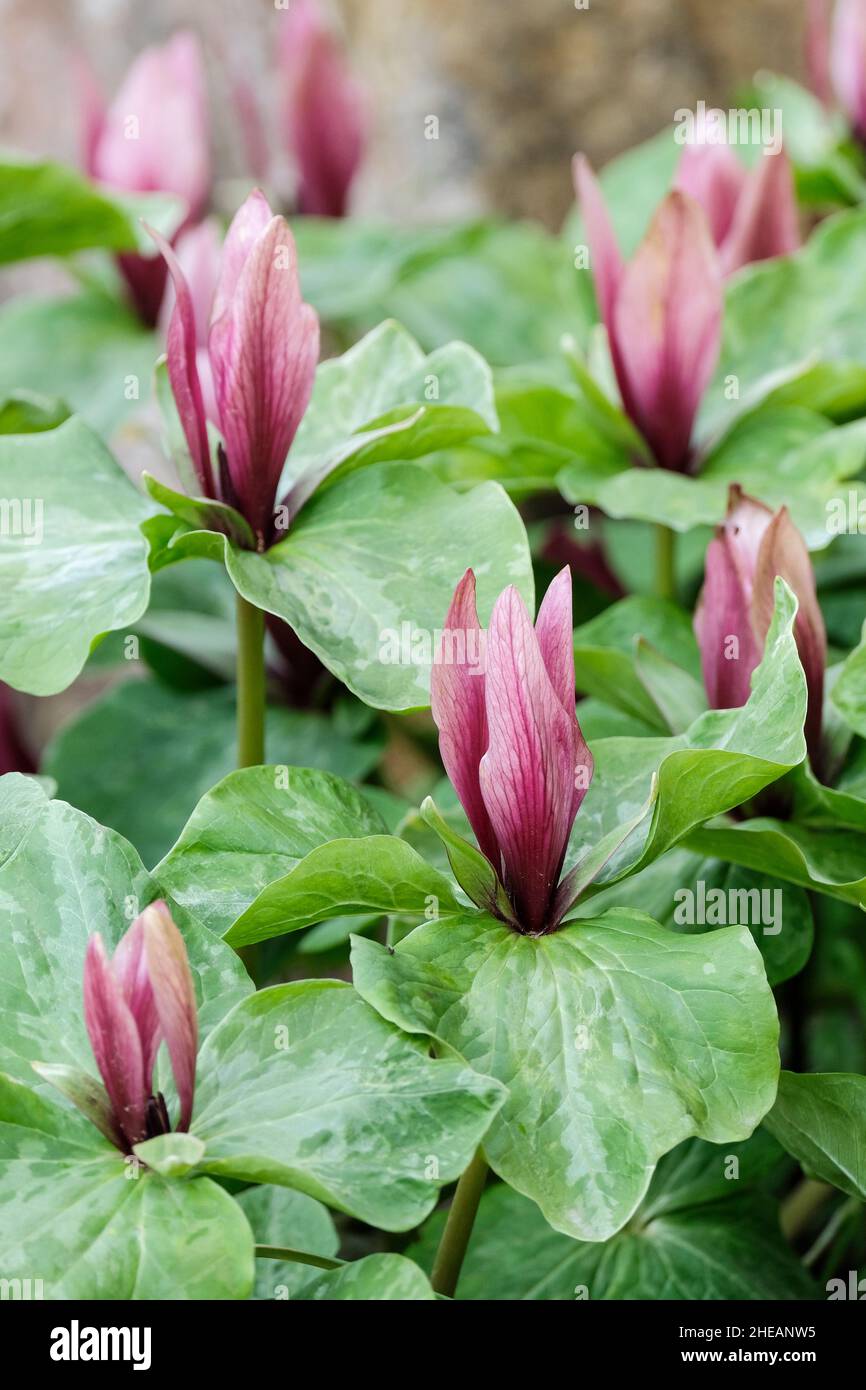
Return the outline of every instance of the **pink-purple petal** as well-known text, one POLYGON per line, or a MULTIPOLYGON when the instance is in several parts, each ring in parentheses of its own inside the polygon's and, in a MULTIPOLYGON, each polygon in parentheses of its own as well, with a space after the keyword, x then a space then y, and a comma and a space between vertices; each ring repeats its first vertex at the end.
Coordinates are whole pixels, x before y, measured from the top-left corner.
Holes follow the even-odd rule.
POLYGON ((294 0, 281 26, 279 52, 284 91, 283 114, 286 144, 297 165, 299 210, 306 214, 339 218, 347 213, 350 188, 363 156, 365 140, 365 121, 361 93, 346 65, 345 57, 331 30, 322 20, 312 0, 294 0))
POLYGON ((576 155, 573 162, 573 177, 587 236, 599 312, 611 338, 611 352, 615 352, 614 337, 614 307, 624 272, 624 264, 600 186, 588 161, 583 155, 576 155))
POLYGON ((447 615, 431 673, 431 709, 439 734, 440 753, 447 773, 466 813, 481 849, 499 874, 501 870, 499 850, 482 795, 479 779, 479 765, 488 743, 485 701, 484 636, 477 617, 474 573, 470 568, 458 583, 447 615))
POLYGON ((775 154, 762 155, 747 181, 736 209, 732 225, 720 248, 720 255, 723 273, 729 275, 747 264, 790 254, 800 246, 799 222, 793 175, 789 159, 783 150, 775 154))
POLYGON ((695 143, 685 147, 679 163, 674 186, 694 199, 703 209, 707 217, 711 234, 716 245, 721 246, 731 229, 739 200, 748 180, 748 172, 731 148, 725 144, 695 143))
POLYGON ((145 956, 162 1035, 167 1045, 180 1103, 180 1113, 175 1129, 188 1130, 193 1106, 198 1035, 197 1011, 194 987, 184 941, 164 902, 157 901, 144 910, 141 916, 145 956))
POLYGON ((693 199, 677 190, 669 193, 656 212, 647 235, 625 271, 614 308, 614 334, 618 347, 618 378, 626 409, 649 443, 659 465, 683 472, 691 462, 691 440, 694 417, 717 362, 720 344, 723 296, 720 266, 704 212, 693 199))
POLYGON ((167 338, 167 369, 180 420, 202 496, 210 498, 218 497, 213 475, 204 401, 198 370, 195 308, 186 278, 175 254, 168 242, 157 231, 148 228, 159 248, 171 274, 175 295, 175 304, 170 319, 167 338))
POLYGON ((95 1060, 111 1103, 115 1120, 129 1147, 146 1136, 146 1105, 147 1099, 142 1052, 138 1030, 98 932, 88 942, 84 973, 84 1018, 95 1060))
POLYGON ((310 398, 319 352, 319 327, 316 313, 301 297, 294 240, 283 218, 275 216, 254 242, 244 262, 230 302, 212 323, 209 345, 219 423, 225 445, 232 487, 239 508, 265 545, 272 536, 275 495, 287 454, 310 398))
POLYGON ((489 744, 479 770, 482 795, 503 858, 506 886, 524 932, 543 932, 559 878, 573 818, 575 779, 575 717, 567 714, 547 672, 533 625, 520 596, 512 585, 501 594, 494 607, 487 635, 487 663, 485 689, 489 744))

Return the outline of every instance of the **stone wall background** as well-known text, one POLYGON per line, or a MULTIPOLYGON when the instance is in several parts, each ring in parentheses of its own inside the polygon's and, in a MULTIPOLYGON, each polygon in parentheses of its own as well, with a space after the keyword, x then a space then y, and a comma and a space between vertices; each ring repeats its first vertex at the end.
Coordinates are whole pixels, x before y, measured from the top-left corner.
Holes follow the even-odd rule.
MULTIPOLYGON (((367 87, 372 125, 370 156, 357 195, 356 210, 418 221, 490 210, 533 216, 556 228, 570 204, 569 162, 574 149, 583 148, 597 165, 664 126, 679 107, 693 107, 701 97, 709 104, 728 106, 738 86, 763 66, 801 77, 804 0, 588 0, 588 9, 576 9, 574 0, 332 0, 331 8, 344 27, 357 73, 367 87), (439 117, 439 140, 424 139, 426 116, 439 117)), ((139 48, 189 24, 205 42, 211 78, 217 170, 222 177, 244 176, 242 153, 220 75, 224 54, 229 52, 275 109, 269 58, 273 48, 274 0, 0 0, 0 143, 69 160, 76 159, 77 115, 71 57, 77 46, 85 50, 106 87, 111 91, 139 48)))

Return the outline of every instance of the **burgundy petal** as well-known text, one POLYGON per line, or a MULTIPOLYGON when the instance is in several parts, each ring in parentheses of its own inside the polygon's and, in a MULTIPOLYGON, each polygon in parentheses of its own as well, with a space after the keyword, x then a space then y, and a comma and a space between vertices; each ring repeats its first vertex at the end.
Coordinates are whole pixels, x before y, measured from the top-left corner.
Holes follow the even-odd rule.
POLYGON ((162 191, 176 194, 186 202, 189 221, 198 221, 208 201, 211 177, 208 114, 204 66, 198 41, 191 33, 179 32, 165 46, 148 48, 135 60, 107 113, 100 137, 93 150, 91 173, 111 185, 139 192, 162 191))
POLYGON ((297 164, 299 179, 298 200, 301 213, 339 218, 346 214, 351 184, 363 157, 365 125, 361 94, 347 67, 343 53, 330 29, 322 22, 311 0, 293 0, 280 31, 280 60, 285 89, 283 113, 287 146, 297 164))
MULTIPOLYGON (((220 428, 224 439, 230 477, 239 510, 265 543, 272 534, 275 495, 288 451, 311 396, 319 349, 319 324, 314 310, 301 299, 294 240, 283 218, 275 216, 254 242, 243 263, 231 298, 221 313, 217 304, 209 342, 220 428)), ((228 247, 229 264, 216 297, 226 293, 235 249, 228 247)))
POLYGON ((688 466, 693 423, 701 398, 714 370, 720 345, 723 293, 719 262, 704 212, 691 198, 675 189, 662 202, 641 245, 625 271, 614 309, 614 333, 619 349, 618 379, 627 411, 650 444, 659 465, 680 471, 688 466))
POLYGON ((477 617, 474 572, 469 568, 457 585, 446 619, 431 673, 431 709, 439 734, 439 745, 444 766, 465 810, 480 847, 498 873, 502 871, 499 850, 481 792, 479 777, 479 764, 488 744, 485 692, 483 633, 477 617))
POLYGON ((235 214, 229 226, 222 248, 220 267, 213 296, 211 316, 212 322, 219 318, 230 306, 236 292, 241 273, 255 245, 274 217, 264 193, 255 188, 248 196, 235 214))
POLYGON ((143 918, 140 914, 120 940, 113 956, 112 967, 125 1001, 135 1021, 141 1043, 146 1095, 151 1095, 153 1067, 161 1039, 159 1019, 145 956, 143 918))
POLYGON ((747 264, 792 253, 800 244, 799 225, 793 175, 788 157, 783 150, 775 154, 763 155, 748 180, 736 210, 732 226, 720 249, 723 274, 730 274, 747 264))
POLYGON ((582 155, 576 155, 573 164, 573 177, 588 240, 599 312, 608 331, 612 354, 614 351, 614 306, 624 272, 624 264, 599 184, 587 159, 582 155))
POLYGON ((556 577, 548 588, 537 615, 535 629, 543 661, 552 685, 567 715, 574 719, 575 733, 572 821, 589 787, 593 771, 593 760, 577 722, 576 709, 571 571, 567 566, 556 577))
POLYGON ((145 956, 162 1034, 167 1044, 180 1103, 180 1114, 175 1129, 187 1131, 192 1115, 198 1035, 197 1012, 195 993, 184 941, 164 902, 156 901, 141 913, 145 956))
POLYGON ((84 1018, 93 1053, 111 1103, 115 1120, 130 1147, 146 1136, 145 1115, 147 1096, 141 1045, 137 1026, 111 965, 99 934, 94 934, 88 942, 84 973, 84 1018))
POLYGON ((198 372, 195 310, 188 284, 174 251, 165 239, 152 228, 148 228, 163 256, 171 274, 176 300, 169 324, 167 339, 167 368, 174 398, 202 496, 210 498, 218 498, 211 462, 204 401, 198 372))
POLYGON ((758 635, 764 639, 770 625, 774 603, 774 582, 777 575, 787 582, 798 600, 798 612, 793 629, 808 688, 808 708, 805 732, 813 766, 819 765, 826 655, 826 633, 816 591, 814 572, 805 540, 791 520, 786 507, 782 507, 769 522, 758 555, 752 601, 752 621, 758 635))
POLYGON ((480 765, 481 792, 504 860, 506 886, 523 929, 531 933, 545 929, 574 817, 576 718, 566 712, 546 670, 539 642, 522 599, 512 585, 501 594, 494 607, 487 636, 486 703, 489 745, 480 765))
POLYGON ((680 160, 674 186, 694 199, 706 213, 713 241, 720 247, 730 231, 740 197, 748 181, 748 171, 729 146, 699 143, 686 146, 680 160))

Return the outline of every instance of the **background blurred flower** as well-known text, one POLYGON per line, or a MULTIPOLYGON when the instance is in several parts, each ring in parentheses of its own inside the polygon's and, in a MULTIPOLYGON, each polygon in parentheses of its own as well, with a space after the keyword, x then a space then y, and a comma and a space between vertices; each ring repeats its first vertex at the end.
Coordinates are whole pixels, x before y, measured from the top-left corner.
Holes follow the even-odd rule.
MULTIPOLYGON (((86 173, 109 186, 133 192, 165 192, 181 197, 187 208, 183 229, 200 220, 209 200, 211 182, 210 137, 205 72, 199 43, 193 34, 181 31, 163 46, 147 48, 133 63, 110 106, 106 109, 89 69, 81 68, 82 154, 86 173)), ((117 258, 136 309, 147 325, 156 324, 166 282, 166 268, 161 258, 125 254, 117 258)))

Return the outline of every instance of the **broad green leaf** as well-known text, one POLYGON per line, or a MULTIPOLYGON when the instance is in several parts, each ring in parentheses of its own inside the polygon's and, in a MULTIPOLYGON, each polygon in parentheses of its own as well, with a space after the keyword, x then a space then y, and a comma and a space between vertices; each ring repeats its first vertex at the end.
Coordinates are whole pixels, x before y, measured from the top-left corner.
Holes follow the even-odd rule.
MULTIPOLYGON (((111 952, 136 914, 159 893, 156 884, 149 880, 134 849, 118 835, 62 802, 50 801, 37 782, 13 773, 0 779, 0 1065, 0 1069, 34 1086, 38 1083, 31 1062, 70 1066, 96 1077, 96 1068, 83 1020, 82 981, 87 937, 99 931, 111 952)), ((252 986, 239 960, 216 936, 180 916, 196 989, 202 1037, 252 986)))
MULTIPOLYGON (((175 691, 154 680, 129 680, 117 686, 85 708, 78 718, 61 730, 46 751, 42 769, 56 780, 59 795, 125 836, 137 847, 147 865, 152 865, 170 850, 199 800, 236 767, 237 747, 235 691, 223 688, 187 693, 175 691), (122 750, 122 757, 106 753, 106 749, 122 750)), ((377 763, 383 742, 376 731, 357 739, 340 732, 331 718, 319 713, 275 707, 267 711, 266 736, 268 756, 273 763, 287 768, 296 764, 327 769, 351 779, 363 777, 377 763)))
POLYGON ((303 1301, 436 1301, 436 1296, 422 1270, 410 1260, 398 1254, 374 1254, 333 1271, 327 1271, 303 1287, 295 1297, 303 1301))
POLYGON ((670 727, 649 686, 653 683, 639 663, 639 643, 642 638, 658 653, 684 670, 685 678, 696 680, 700 673, 698 652, 689 616, 670 601, 653 597, 630 596, 618 602, 574 631, 575 671, 578 691, 597 698, 664 731, 670 727))
POLYGON ((693 477, 661 469, 625 467, 602 474, 585 461, 564 467, 558 481, 568 500, 598 505, 609 517, 652 521, 680 531, 721 523, 726 513, 729 487, 733 481, 774 509, 786 504, 812 550, 824 547, 833 539, 836 516, 848 506, 849 492, 858 500, 861 494, 848 480, 861 471, 866 453, 866 425, 861 421, 831 429, 820 413, 796 406, 765 406, 738 421, 693 477))
POLYGON ((56 398, 46 397, 30 391, 23 390, 10 393, 0 403, 0 434, 28 434, 54 429, 68 419, 70 412, 64 403, 56 398))
POLYGON ((285 876, 270 883, 225 933, 225 940, 236 948, 274 937, 338 915, 375 912, 381 914, 452 914, 461 911, 448 880, 419 856, 404 840, 386 834, 364 838, 334 839, 314 849, 285 876))
POLYGON ((799 1075, 784 1070, 780 1077, 777 1100, 765 1123, 779 1141, 798 1161, 809 1176, 829 1183, 851 1196, 866 1202, 866 1152, 863 1141, 866 1124, 866 1076, 837 1073, 799 1075))
MULTIPOLYGON (((605 1243, 578 1242, 552 1229, 532 1202, 504 1185, 495 1185, 483 1196, 457 1290, 461 1300, 597 1301, 602 1300, 792 1300, 818 1297, 816 1287, 780 1234, 775 1203, 761 1191, 763 1152, 754 1153, 754 1139, 741 1145, 712 1146, 692 1139, 661 1160, 645 1200, 626 1228, 605 1243), (733 1178, 733 1158, 737 1162, 737 1178, 733 1178)), ((424 1226, 420 1241, 408 1252, 429 1270, 445 1217, 437 1212, 424 1226)))
POLYGON ((574 251, 531 221, 515 223, 478 223, 469 244, 455 246, 453 254, 427 258, 406 269, 386 301, 386 310, 400 321, 429 349, 456 338, 471 344, 494 366, 511 366, 558 354, 563 334, 583 338, 591 321, 591 286, 574 268, 574 251))
POLYGON ((484 1153, 498 1176, 536 1202, 553 1228, 580 1239, 605 1240, 619 1230, 639 1206, 659 1157, 690 1134, 718 1143, 747 1138, 774 1101, 778 1071, 778 1021, 759 953, 747 929, 734 927, 692 938, 673 934, 639 913, 613 909, 602 917, 537 938, 523 937, 482 914, 421 926, 390 953, 373 942, 355 939, 352 956, 356 987, 382 1014, 410 1032, 426 1034, 508 1086, 508 1098, 484 1140, 484 1153))
POLYGON ((55 1300, 206 1300, 246 1298, 253 1281, 253 1237, 243 1212, 227 1193, 210 1179, 169 1180, 126 1159, 81 1118, 48 1102, 11 1079, 0 1076, 0 1260, 4 1279, 41 1280, 41 1293, 29 1296, 55 1300))
POLYGON ((326 360, 317 370, 312 397, 291 449, 279 493, 292 486, 307 497, 324 478, 329 485, 350 468, 385 460, 415 458, 498 428, 490 369, 482 357, 465 343, 451 342, 427 356, 409 332, 394 321, 385 321, 337 359, 326 360))
POLYGON ((380 836, 385 824, 361 794, 340 777, 307 768, 273 766, 244 769, 231 773, 202 797, 176 843, 153 872, 163 889, 212 930, 222 935, 268 886, 283 878, 317 847, 338 838, 380 836))
POLYGON ((570 920, 595 916, 612 907, 629 907, 645 912, 667 929, 691 934, 711 931, 721 926, 747 926, 762 954, 769 984, 776 985, 798 973, 808 961, 813 941, 813 921, 808 896, 801 888, 768 875, 704 856, 694 850, 677 846, 639 872, 585 896, 569 914, 570 920))
POLYGON ((92 183, 76 171, 56 163, 31 161, 4 153, 0 167, 0 264, 43 256, 65 256, 87 248, 102 247, 122 253, 142 248, 141 218, 171 230, 181 219, 181 204, 165 195, 117 195, 116 191, 92 183))
POLYGON ((200 1053, 196 1107, 191 1130, 207 1144, 201 1170, 218 1175, 289 1186, 385 1230, 410 1229, 434 1207, 440 1187, 461 1174, 502 1100, 501 1086, 458 1062, 430 1060, 424 1046, 381 1019, 350 986, 332 980, 312 980, 261 990, 237 1006, 209 1037, 200 1053))
MULTIPOLYGON (((303 1193, 271 1185, 263 1185, 243 1191, 236 1199, 250 1224, 256 1245, 268 1245, 294 1249, 327 1258, 336 1257, 339 1247, 339 1239, 330 1214, 323 1205, 303 1193)), ((260 1300, 296 1298, 302 1287, 318 1277, 319 1270, 301 1263, 263 1258, 257 1258, 253 1298, 260 1300)))
POLYGON ((135 621, 146 607, 149 589, 146 548, 139 526, 149 510, 97 437, 80 420, 70 419, 54 431, 0 438, 0 492, 3 514, 0 530, 0 677, 14 687, 35 694, 54 694, 69 685, 85 664, 92 640, 101 633, 135 621))
POLYGON ((775 876, 797 885, 866 907, 866 839, 862 832, 838 827, 815 827, 763 817, 754 817, 735 823, 716 823, 693 830, 685 841, 687 847, 705 855, 712 855, 761 873, 770 865, 775 876))
MULTIPOLYGON (((787 586, 777 578, 775 612, 761 664, 753 674, 750 700, 741 708, 704 713, 681 735, 669 738, 635 737, 612 738, 593 743, 594 777, 573 829, 565 868, 570 868, 588 847, 636 814, 647 798, 654 774, 659 781, 652 816, 636 829, 600 877, 609 882, 646 865, 706 821, 746 802, 802 761, 806 751, 802 732, 806 705, 805 681, 791 630, 797 604, 787 586)), ((711 847, 702 847, 706 854, 721 853, 711 847)))
POLYGON ((866 737, 866 637, 861 636, 860 642, 850 653, 842 665, 841 671, 833 685, 830 695, 833 704, 850 728, 862 737, 866 737))
POLYGON ((100 291, 89 290, 59 298, 17 297, 0 309, 0 397, 22 389, 61 399, 102 435, 109 435, 124 417, 140 408, 147 395, 153 364, 161 348, 155 333, 145 328, 123 303, 100 291))
POLYGON ((248 601, 284 619, 332 673, 365 702, 381 709, 405 709, 429 703, 429 679, 436 642, 456 585, 468 566, 477 569, 480 617, 485 621, 499 592, 513 582, 531 608, 534 602, 527 536, 516 509, 496 483, 484 484, 461 496, 415 464, 382 464, 343 479, 306 505, 286 538, 262 555, 239 550, 214 533, 185 531, 179 522, 158 564, 200 553, 223 559, 235 587, 248 601))

